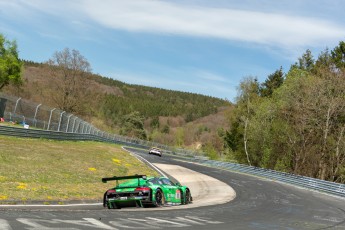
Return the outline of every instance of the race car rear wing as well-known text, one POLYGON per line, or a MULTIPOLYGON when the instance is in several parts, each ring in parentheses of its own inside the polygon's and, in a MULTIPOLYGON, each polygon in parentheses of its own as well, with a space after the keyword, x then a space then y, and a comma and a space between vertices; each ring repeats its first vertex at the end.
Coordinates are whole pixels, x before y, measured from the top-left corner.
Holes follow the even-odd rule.
POLYGON ((139 178, 137 179, 143 178, 141 179, 146 179, 146 175, 130 175, 132 176, 128 176, 116 177, 117 176, 112 177, 102 178, 102 182, 105 183, 108 181, 112 181, 114 180, 118 181, 119 180, 134 179, 139 178))

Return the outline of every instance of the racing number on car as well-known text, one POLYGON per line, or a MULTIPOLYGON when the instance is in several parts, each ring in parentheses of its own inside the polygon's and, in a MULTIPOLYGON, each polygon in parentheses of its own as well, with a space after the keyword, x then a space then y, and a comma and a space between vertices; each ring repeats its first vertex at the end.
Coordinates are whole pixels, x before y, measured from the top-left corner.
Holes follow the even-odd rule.
POLYGON ((179 190, 177 190, 175 196, 176 199, 181 199, 181 191, 179 190))

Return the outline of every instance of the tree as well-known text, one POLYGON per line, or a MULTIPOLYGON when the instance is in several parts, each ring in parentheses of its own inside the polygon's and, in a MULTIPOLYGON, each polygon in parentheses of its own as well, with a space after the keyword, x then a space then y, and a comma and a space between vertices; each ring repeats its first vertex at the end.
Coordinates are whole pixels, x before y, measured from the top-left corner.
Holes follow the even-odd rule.
MULTIPOLYGON (((237 122, 241 122, 240 123, 243 129, 243 142, 244 150, 246 158, 248 165, 252 165, 249 152, 248 145, 248 134, 250 127, 250 121, 254 113, 255 106, 255 102, 259 99, 259 84, 256 78, 251 77, 247 77, 242 80, 238 89, 237 104, 238 118, 237 122)), ((236 134, 237 137, 242 136, 237 134, 236 134)))
POLYGON ((315 62, 312 54, 310 50, 308 48, 305 53, 301 56, 303 57, 298 58, 298 63, 296 63, 291 67, 296 67, 302 70, 311 71, 313 69, 315 62))
POLYGON ((22 63, 19 59, 18 56, 17 45, 15 41, 8 41, 1 33, 0 35, 0 90, 7 85, 11 83, 15 84, 16 85, 20 85, 22 81, 21 78, 22 63))
POLYGON ((283 84, 284 80, 284 74, 282 68, 282 66, 280 69, 275 71, 274 73, 269 75, 265 82, 261 84, 260 92, 262 97, 270 97, 273 93, 274 90, 278 88, 283 84))
POLYGON ((51 68, 51 72, 53 76, 54 86, 58 93, 52 96, 54 101, 59 109, 70 113, 74 112, 78 112, 78 106, 82 104, 81 100, 87 93, 85 89, 85 85, 83 81, 83 77, 91 71, 90 65, 86 58, 81 55, 78 50, 71 50, 68 48, 63 49, 65 50, 59 52, 55 52, 52 58, 47 62, 51 68))
POLYGON ((123 127, 120 131, 120 134, 123 135, 131 137, 135 137, 140 139, 144 139, 144 141, 147 137, 146 133, 144 129, 144 117, 142 117, 138 111, 135 111, 131 113, 124 116, 123 121, 123 127))
POLYGON ((338 46, 334 48, 331 52, 332 59, 336 67, 340 69, 341 68, 345 68, 345 43, 344 41, 340 41, 338 46))

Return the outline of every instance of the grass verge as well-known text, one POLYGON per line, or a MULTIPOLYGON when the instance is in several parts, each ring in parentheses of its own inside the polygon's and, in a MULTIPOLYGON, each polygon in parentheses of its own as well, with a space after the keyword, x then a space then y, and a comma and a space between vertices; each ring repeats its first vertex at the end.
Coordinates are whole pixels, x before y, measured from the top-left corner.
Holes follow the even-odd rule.
POLYGON ((52 140, 9 137, 5 136, 0 136, 0 204, 17 203, 26 203, 34 201, 41 201, 47 204, 55 202, 62 204, 69 201, 88 200, 102 200, 104 191, 114 185, 110 182, 105 184, 100 181, 102 177, 138 174, 155 175, 159 175, 150 168, 122 149, 119 145, 95 142, 56 141, 52 140))

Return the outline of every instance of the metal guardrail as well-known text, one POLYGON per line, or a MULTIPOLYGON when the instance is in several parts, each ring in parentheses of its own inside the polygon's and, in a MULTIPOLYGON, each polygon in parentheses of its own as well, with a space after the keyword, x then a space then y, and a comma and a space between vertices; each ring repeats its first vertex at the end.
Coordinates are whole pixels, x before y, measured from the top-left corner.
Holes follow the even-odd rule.
POLYGON ((224 169, 230 170, 236 172, 247 174, 264 178, 285 183, 288 184, 321 192, 345 198, 345 184, 342 184, 323 180, 302 176, 273 170, 260 168, 251 166, 234 163, 214 161, 214 160, 193 159, 193 161, 201 164, 224 169))
MULTIPOLYGON (((217 161, 200 158, 187 155, 187 156, 191 157, 192 161, 205 165, 230 170, 236 172, 243 173, 289 184, 337 196, 345 198, 345 184, 336 183, 308 177, 291 174, 268 169, 266 169, 250 166, 234 163, 217 161)), ((21 137, 38 138, 61 140, 72 140, 77 141, 84 140, 106 142, 147 149, 150 148, 140 143, 136 142, 132 139, 125 139, 121 140, 109 137, 102 137, 91 134, 69 133, 53 131, 39 130, 2 126, 0 124, 0 135, 21 137)), ((174 155, 184 155, 179 153, 174 155)))
POLYGON ((91 134, 71 133, 52 131, 32 129, 19 128, 15 127, 1 126, 0 124, 0 135, 11 136, 22 137, 35 138, 50 139, 59 140, 82 141, 94 141, 107 142, 116 144, 120 144, 134 147, 138 147, 147 149, 148 147, 140 143, 139 141, 137 142, 133 139, 128 138, 128 140, 124 139, 126 138, 120 139, 116 138, 115 136, 103 137, 91 134))

